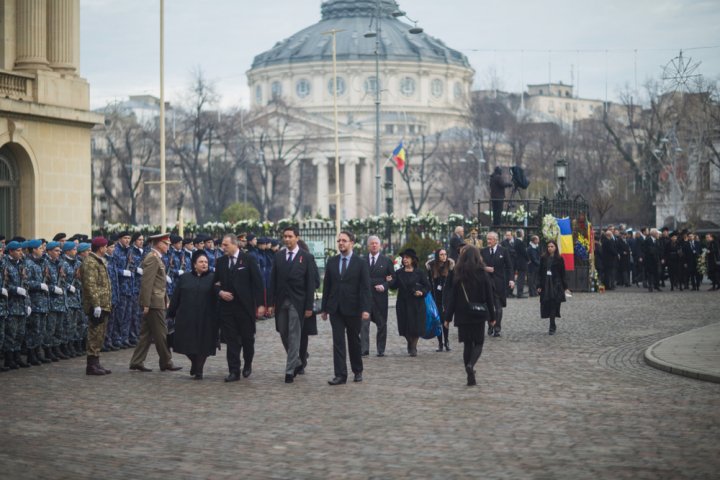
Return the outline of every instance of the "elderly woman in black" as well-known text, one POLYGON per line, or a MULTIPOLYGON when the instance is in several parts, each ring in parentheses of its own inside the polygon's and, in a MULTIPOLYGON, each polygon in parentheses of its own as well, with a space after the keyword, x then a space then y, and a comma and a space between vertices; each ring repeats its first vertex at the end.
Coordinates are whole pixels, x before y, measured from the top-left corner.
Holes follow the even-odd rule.
POLYGON ((168 311, 168 318, 175 318, 175 325, 174 351, 186 355, 192 362, 190 373, 195 379, 199 380, 203 378, 203 367, 208 356, 215 355, 217 344, 217 337, 218 327, 216 321, 217 315, 215 311, 216 300, 213 291, 213 277, 210 273, 208 256, 204 250, 198 250, 193 252, 191 260, 192 270, 180 276, 175 287, 168 311))
MULTIPOLYGON (((435 251, 434 259, 427 262, 425 267, 428 271, 429 280, 433 297, 437 307, 442 317, 443 305, 443 293, 449 273, 453 270, 455 263, 452 259, 448 257, 447 252, 443 247, 435 251)), ((446 351, 450 351, 449 342, 449 329, 443 325, 441 334, 437 336, 438 342, 438 347, 437 352, 442 352, 444 347, 446 351)))
POLYGON ((385 278, 389 283, 389 288, 399 290, 396 304, 397 320, 399 335, 406 337, 408 354, 413 357, 417 356, 417 345, 419 338, 423 333, 425 329, 426 316, 424 296, 430 289, 426 274, 418 270, 418 258, 416 252, 412 249, 407 249, 401 253, 403 267, 392 275, 385 278))
POLYGON ((550 318, 549 331, 549 335, 554 335, 556 331, 556 326, 555 319, 560 317, 560 304, 565 301, 565 292, 569 291, 566 281, 564 260, 560 257, 556 241, 551 240, 547 242, 546 251, 541 258, 537 278, 538 291, 540 299, 541 313, 541 319, 550 318))
POLYGON ((448 327, 450 321, 454 319, 454 323, 458 330, 459 342, 464 343, 463 360, 467 376, 467 386, 476 385, 475 372, 474 367, 481 355, 484 342, 485 330, 485 322, 492 326, 495 322, 495 315, 492 283, 484 269, 485 265, 478 248, 468 245, 462 249, 457 263, 454 269, 450 274, 446 284, 445 295, 444 326, 448 327))

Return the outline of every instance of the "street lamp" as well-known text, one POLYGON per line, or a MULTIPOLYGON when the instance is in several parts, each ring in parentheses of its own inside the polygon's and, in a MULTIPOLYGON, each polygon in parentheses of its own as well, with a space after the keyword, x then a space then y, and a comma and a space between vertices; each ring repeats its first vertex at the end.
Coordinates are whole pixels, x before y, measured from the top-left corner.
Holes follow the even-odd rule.
POLYGON ((562 158, 556 161, 554 166, 555 170, 555 174, 556 180, 561 184, 557 193, 557 199, 568 199, 569 195, 565 185, 565 182, 567 178, 568 165, 568 161, 566 159, 562 158))
POLYGON ((387 217, 386 222, 386 235, 389 251, 392 252, 392 218, 394 206, 393 203, 393 194, 392 167, 386 170, 386 180, 384 184, 386 208, 387 217))
MULTIPOLYGON (((379 63, 380 55, 381 21, 383 12, 381 6, 381 0, 376 0, 376 6, 373 21, 375 25, 375 29, 369 31, 364 34, 364 38, 375 38, 375 82, 374 86, 375 92, 375 172, 376 181, 375 190, 376 195, 375 200, 375 214, 380 215, 380 192, 381 188, 380 159, 380 108, 381 104, 380 87, 380 74, 379 63)), ((423 32, 423 28, 417 27, 417 22, 409 18, 404 11, 397 10, 390 13, 393 18, 405 17, 414 23, 414 26, 407 31, 411 34, 419 34, 423 32)))
POLYGON ((99 198, 99 203, 101 214, 101 220, 102 222, 101 231, 104 235, 105 231, 105 224, 107 220, 108 208, 108 201, 106 195, 100 195, 99 198))

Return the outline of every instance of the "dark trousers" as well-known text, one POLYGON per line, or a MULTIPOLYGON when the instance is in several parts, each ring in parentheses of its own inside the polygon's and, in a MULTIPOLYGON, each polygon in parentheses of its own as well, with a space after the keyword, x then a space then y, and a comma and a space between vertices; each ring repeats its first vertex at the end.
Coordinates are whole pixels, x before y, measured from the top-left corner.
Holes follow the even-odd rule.
POLYGON ((529 268, 527 278, 528 282, 528 286, 529 296, 533 297, 537 295, 537 287, 536 283, 537 277, 537 268, 529 268))
POLYGON ((503 207, 504 200, 492 200, 493 223, 494 226, 497 226, 501 224, 501 218, 503 207))
POLYGON ((360 337, 361 323, 362 321, 360 316, 345 316, 338 314, 330 314, 330 320, 332 329, 333 343, 333 355, 334 371, 335 377, 347 378, 348 374, 347 370, 346 357, 349 353, 351 368, 353 373, 357 374, 363 372, 363 365, 361 353, 360 337), (347 355, 345 339, 347 335, 347 355))
POLYGON ((496 318, 496 322, 492 331, 500 333, 501 331, 501 327, 503 314, 502 299, 498 296, 494 294, 494 306, 496 318))
POLYGON ((305 368, 307 365, 309 339, 309 337, 307 334, 303 333, 301 336, 299 352, 300 359, 302 363, 302 367, 305 368))
POLYGON ((242 313, 224 311, 220 313, 223 338, 225 339, 227 348, 226 355, 229 372, 234 373, 239 373, 241 365, 240 358, 240 352, 242 351, 245 369, 251 368, 254 355, 255 332, 254 331, 254 319, 245 317, 242 313))
POLYGON ((645 270, 645 276, 647 283, 649 291, 659 288, 659 280, 660 282, 659 273, 659 268, 655 268, 647 267, 645 270))
POLYGON ((376 312, 372 312, 370 321, 362 322, 361 331, 361 351, 364 353, 369 352, 370 340, 370 323, 375 323, 377 327, 376 343, 377 353, 384 353, 387 339, 387 320, 386 315, 384 316, 376 312))
POLYGON ((527 270, 517 270, 516 287, 516 292, 518 297, 522 296, 525 286, 526 279, 528 272, 527 270))
POLYGON ((483 333, 481 341, 477 343, 469 341, 464 341, 463 357, 463 361, 466 366, 474 367, 476 363, 480 357, 482 352, 484 341, 484 326, 482 329, 483 333))

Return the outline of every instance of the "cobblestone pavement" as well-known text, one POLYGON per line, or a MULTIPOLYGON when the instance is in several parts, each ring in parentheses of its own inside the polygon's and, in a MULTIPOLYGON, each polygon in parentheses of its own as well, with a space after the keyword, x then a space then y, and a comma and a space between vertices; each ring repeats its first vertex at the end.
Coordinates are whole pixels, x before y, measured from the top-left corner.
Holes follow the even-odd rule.
MULTIPOLYGON (((129 349, 104 355, 103 364, 114 372, 108 377, 85 377, 84 358, 0 374, 0 477, 11 479, 118 478, 234 478, 469 478, 596 479, 716 478, 720 469, 720 385, 665 373, 643 363, 643 351, 659 339, 718 321, 720 295, 706 292, 647 293, 636 288, 601 294, 577 294, 565 305, 557 336, 548 336, 546 322, 539 320, 537 299, 509 300, 501 339, 489 339, 478 367, 479 387, 467 387, 455 330, 451 333, 452 353, 435 353, 436 341, 422 341, 417 359, 407 357, 392 314, 388 356, 366 358, 363 383, 331 387, 326 382, 332 375, 331 341, 328 323, 320 322, 321 336, 311 338, 308 372, 291 385, 283 384, 284 354, 272 320, 259 323, 256 359, 252 376, 230 385, 221 382, 226 370, 223 355, 209 359, 204 381, 190 380, 186 358, 175 356, 183 372, 128 372, 129 349)), ((147 365, 157 367, 157 356, 152 350, 147 365)))

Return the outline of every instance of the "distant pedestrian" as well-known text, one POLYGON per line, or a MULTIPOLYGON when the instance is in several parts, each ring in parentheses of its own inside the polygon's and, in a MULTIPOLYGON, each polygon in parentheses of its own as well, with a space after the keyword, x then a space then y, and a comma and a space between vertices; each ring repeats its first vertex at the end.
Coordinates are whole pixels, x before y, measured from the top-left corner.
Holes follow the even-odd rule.
POLYGON ((528 267, 528 275, 527 273, 529 296, 532 297, 537 296, 537 273, 539 269, 541 255, 539 243, 539 238, 537 235, 533 235, 527 249, 527 255, 529 260, 528 267))
POLYGON ((430 291, 430 285, 425 273, 418 270, 418 257, 414 250, 409 248, 400 253, 403 267, 388 278, 389 288, 398 290, 396 305, 398 331, 399 335, 406 338, 408 354, 412 357, 417 356, 417 346, 419 338, 425 331, 426 313, 424 296, 430 291))
POLYGON ((495 317, 493 284, 485 270, 480 252, 475 246, 468 246, 462 251, 456 266, 449 276, 445 293, 446 301, 446 307, 443 316, 445 328, 449 327, 449 322, 454 320, 454 324, 458 329, 458 341, 464 344, 463 355, 463 362, 467 376, 467 386, 476 385, 475 371, 474 367, 481 355, 485 336, 485 321, 492 327, 495 322, 495 317))
MULTIPOLYGON (((442 314, 443 306, 443 296, 449 274, 453 270, 455 263, 452 259, 448 258, 447 251, 441 248, 435 251, 434 258, 426 263, 432 295, 439 312, 442 314)), ((443 325, 441 332, 437 337, 438 341, 438 347, 437 352, 442 352, 444 347, 446 351, 450 351, 449 340, 449 330, 447 326, 443 325)))
POLYGON ((564 261, 560 254, 555 240, 549 240, 546 245, 546 252, 541 258, 536 282, 538 286, 537 290, 540 296, 541 318, 545 319, 549 317, 549 335, 554 335, 557 329, 555 320, 560 317, 560 307, 561 303, 566 301, 565 292, 569 290, 566 282, 564 261))

